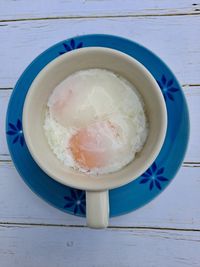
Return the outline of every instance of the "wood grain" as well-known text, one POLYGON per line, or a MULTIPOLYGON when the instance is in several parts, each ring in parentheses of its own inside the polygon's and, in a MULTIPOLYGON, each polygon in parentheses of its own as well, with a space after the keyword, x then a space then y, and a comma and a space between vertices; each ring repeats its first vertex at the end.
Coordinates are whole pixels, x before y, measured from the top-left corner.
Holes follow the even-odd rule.
MULTIPOLYGON (((185 157, 185 162, 200 162, 200 153, 199 132, 200 110, 200 105, 199 107, 200 99, 200 86, 194 86, 190 87, 186 86, 187 87, 183 87, 188 105, 190 113, 193 116, 190 116, 191 131, 189 146, 188 145, 188 150, 185 157)), ((10 159, 8 149, 6 144, 5 129, 4 127, 5 123, 5 117, 7 108, 8 100, 11 94, 11 90, 0 90, 0 114, 1 112, 0 121, 0 125, 2 125, 2 127, 0 127, 0 159, 2 160, 6 160, 10 159)))
MULTIPOLYGON (((110 225, 113 227, 143 227, 164 228, 187 229, 196 229, 200 230, 200 206, 195 204, 200 202, 199 186, 200 180, 200 175, 199 168, 186 167, 182 167, 176 177, 170 185, 160 196, 144 207, 130 214, 110 219, 110 225)), ((12 223, 43 224, 47 225, 50 224, 71 226, 69 225, 85 225, 85 219, 66 214, 52 207, 37 196, 27 187, 17 172, 12 163, 8 162, 0 162, 0 223, 12 223)))
POLYGON ((195 16, 178 16, 156 17, 115 18, 66 19, 54 20, 27 21, 0 23, 0 56, 1 60, 0 69, 0 88, 9 88, 13 87, 20 75, 35 57, 50 46, 57 42, 76 35, 91 33, 106 33, 120 35, 131 39, 142 44, 150 49, 160 56, 169 66, 174 72, 181 84, 200 84, 199 76, 200 62, 199 35, 200 22, 199 17, 195 16))
POLYGON ((13 267, 30 266, 28 267, 43 266, 54 267, 68 266, 73 267, 80 267, 84 266, 91 267, 133 267, 131 266, 149 267, 162 266, 169 267, 198 266, 200 259, 200 232, 189 232, 150 230, 115 230, 111 229, 101 230, 94 230, 78 228, 50 227, 38 226, 39 227, 27 226, 11 226, 5 227, 4 225, 0 227, 0 255, 2 267, 13 267))
POLYGON ((184 91, 185 93, 186 98, 189 110, 190 124, 190 134, 189 143, 186 155, 184 161, 187 162, 199 162, 200 164, 200 151, 199 132, 200 112, 200 87, 185 87, 184 91))
POLYGON ((123 16, 127 15, 136 16, 159 15, 186 14, 190 14, 199 13, 199 3, 195 5, 195 1, 193 2, 189 0, 178 0, 174 1, 162 0, 163 1, 155 0, 146 0, 142 5, 140 0, 124 0, 122 5, 122 0, 114 0, 116 1, 106 0, 101 1, 99 0, 75 0, 77 1, 69 0, 52 0, 50 5, 48 0, 39 0, 33 1, 28 5, 26 0, 15 1, 9 0, 0 0, 0 20, 40 18, 52 17, 53 18, 61 17, 106 16, 123 16))
POLYGON ((0 159, 4 160, 5 158, 8 159, 8 158, 10 159, 8 150, 6 140, 5 127, 6 113, 8 105, 9 100, 12 90, 0 90, 0 156, 1 154, 0 159))
POLYGON ((134 0, 75 0, 37 0, 33 1, 19 0, 0 0, 0 141, 0 267, 44 266, 53 267, 84 267, 130 267, 134 266, 145 267, 163 266, 168 267, 199 266, 200 258, 200 196, 199 191, 200 175, 199 168, 190 166, 200 166, 199 122, 200 118, 200 85, 199 75, 200 63, 200 51, 199 34, 200 22, 198 14, 200 14, 200 3, 190 0, 150 0, 146 1, 134 0), (85 219, 66 214, 52 207, 37 196, 27 187, 17 172, 10 160, 5 140, 5 115, 11 90, 25 67, 39 54, 54 43, 73 36, 88 33, 105 33, 121 35, 141 43, 159 55, 171 68, 184 88, 185 95, 189 106, 191 125, 191 133, 190 142, 184 165, 189 167, 182 167, 174 180, 166 190, 156 199, 144 207, 130 214, 111 219, 109 229, 96 231, 85 228, 85 219))

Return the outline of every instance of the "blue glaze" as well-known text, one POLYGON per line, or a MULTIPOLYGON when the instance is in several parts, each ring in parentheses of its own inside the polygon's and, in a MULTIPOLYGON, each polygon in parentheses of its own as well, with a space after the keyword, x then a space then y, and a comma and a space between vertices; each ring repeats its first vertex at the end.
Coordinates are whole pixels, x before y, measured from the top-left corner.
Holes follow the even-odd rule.
POLYGON ((73 38, 65 42, 63 42, 63 45, 64 51, 60 52, 59 51, 59 55, 61 55, 72 50, 78 49, 83 47, 83 43, 81 42, 80 42, 76 44, 75 38, 74 40, 73 38))
POLYGON ((162 188, 161 183, 170 181, 169 180, 169 179, 163 176, 164 174, 164 167, 158 168, 156 162, 154 162, 150 168, 144 173, 140 176, 142 177, 139 181, 140 184, 144 184, 148 183, 149 185, 149 190, 151 191, 154 187, 160 190, 162 190, 162 188))
POLYGON ((8 135, 13 136, 12 143, 13 144, 19 143, 22 147, 24 144, 24 139, 22 125, 21 121, 18 118, 16 124, 10 122, 9 124, 8 122, 8 129, 6 133, 8 135))
POLYGON ((55 181, 41 170, 32 158, 24 141, 23 132, 21 123, 23 106, 26 95, 32 82, 39 72, 50 62, 61 54, 76 49, 95 46, 106 47, 119 50, 133 57, 145 66, 151 73, 157 81, 165 98, 168 116, 168 125, 167 132, 164 144, 156 160, 148 170, 143 175, 132 182, 119 188, 110 191, 110 216, 116 216, 121 215, 132 211, 140 207, 149 202, 165 189, 174 177, 181 165, 186 151, 189 135, 189 119, 187 105, 183 94, 180 85, 171 71, 160 58, 144 47, 132 41, 117 36, 98 34, 93 34, 71 38, 56 44, 45 51, 34 60, 26 69, 19 79, 14 89, 8 106, 6 123, 7 141, 11 156, 16 167, 21 176, 30 188, 39 196, 55 207, 65 212, 81 216, 85 216, 85 192, 65 186, 55 181))

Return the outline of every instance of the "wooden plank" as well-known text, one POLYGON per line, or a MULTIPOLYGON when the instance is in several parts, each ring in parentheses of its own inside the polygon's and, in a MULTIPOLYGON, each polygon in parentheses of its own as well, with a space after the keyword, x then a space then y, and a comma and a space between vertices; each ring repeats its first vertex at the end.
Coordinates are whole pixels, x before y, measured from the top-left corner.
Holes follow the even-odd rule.
POLYGON ((9 154, 6 141, 5 128, 6 113, 9 100, 12 90, 0 90, 0 137, 1 135, 0 142, 0 160, 2 159, 4 160, 5 158, 8 159, 8 156, 9 154))
MULTIPOLYGON (((188 104, 190 113, 191 132, 190 136, 190 140, 187 153, 185 158, 185 162, 200 162, 200 153, 199 132, 200 110, 200 105, 199 107, 200 99, 200 86, 194 86, 190 87, 186 86, 187 87, 183 87, 188 104)), ((5 123, 5 116, 7 108, 8 100, 10 96, 11 92, 11 90, 0 90, 0 125, 3 127, 0 127, 0 160, 6 160, 10 159, 8 150, 6 142, 5 131, 4 127, 5 123)))
POLYGON ((172 69, 179 80, 183 84, 199 84, 200 55, 198 34, 200 26, 200 21, 198 16, 165 16, 163 17, 149 17, 121 18, 109 18, 71 19, 28 21, 0 23, 0 55, 1 60, 0 69, 0 88, 13 87, 21 73, 32 60, 39 54, 47 48, 57 42, 73 36, 88 33, 106 33, 120 35, 134 40, 144 45, 159 55, 172 69))
POLYGON ((190 123, 190 136, 188 148, 185 158, 184 162, 200 162, 200 149, 199 134, 200 124, 199 126, 200 118, 200 87, 186 87, 184 90, 189 109, 190 123))
POLYGON ((189 0, 178 0, 174 1, 162 0, 164 1, 155 0, 145 1, 145 4, 141 4, 141 0, 124 0, 122 5, 120 0, 110 1, 112 0, 106 0, 102 1, 98 0, 75 0, 77 1, 69 0, 52 0, 50 5, 48 0, 37 1, 32 1, 31 5, 27 5, 27 1, 25 0, 16 1, 8 0, 1 0, 0 5, 0 20, 21 19, 31 18, 52 17, 61 17, 100 16, 111 16, 116 15, 120 16, 125 15, 148 15, 179 14, 191 14, 199 12, 199 4, 193 4, 193 2, 189 0))
MULTIPOLYGON (((200 200, 199 188, 200 176, 199 168, 191 167, 182 167, 177 176, 167 189, 157 198, 147 205, 140 209, 127 215, 126 215, 110 219, 110 225, 117 227, 121 226, 126 227, 156 227, 182 229, 200 229, 200 210, 199 206, 200 200)), ((19 176, 12 163, 6 162, 1 162, 0 165, 0 222, 16 223, 39 224, 74 225, 85 225, 85 219, 66 214, 52 207, 38 197, 27 187, 19 176)))
POLYGON ((0 250, 1 266, 6 267, 17 267, 26 266, 33 267, 38 266, 59 267, 63 266, 78 267, 130 267, 134 266, 147 267, 162 266, 169 267, 198 266, 200 259, 200 232, 163 231, 155 230, 117 230, 107 229, 102 231, 79 228, 48 227, 38 226, 40 227, 27 226, 13 226, 5 227, 3 224, 0 228, 0 250))

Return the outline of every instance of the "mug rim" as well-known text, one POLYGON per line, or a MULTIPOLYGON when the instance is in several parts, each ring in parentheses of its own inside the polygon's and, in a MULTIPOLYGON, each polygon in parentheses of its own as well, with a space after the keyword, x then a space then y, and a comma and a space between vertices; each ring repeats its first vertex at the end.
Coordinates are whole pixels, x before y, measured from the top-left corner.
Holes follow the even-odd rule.
MULTIPOLYGON (((164 142, 165 137, 167 128, 167 112, 165 103, 164 98, 156 81, 150 72, 139 62, 135 59, 128 55, 124 53, 114 49, 101 47, 87 47, 75 50, 74 50, 64 54, 54 59, 41 70, 33 81, 29 88, 28 92, 26 96, 23 109, 22 120, 23 125, 24 137, 26 141, 27 146, 33 158, 43 171, 56 181, 68 186, 84 190, 98 191, 116 188, 128 183, 134 180, 138 177, 149 168, 158 155, 161 149, 164 142), (36 154, 30 142, 29 136, 27 133, 28 117, 26 112, 28 107, 31 100, 31 95, 34 89, 34 85, 41 79, 41 76, 48 72, 50 68, 59 63, 60 62, 64 61, 71 55, 85 52, 92 51, 108 51, 114 54, 120 55, 125 58, 131 61, 135 64, 139 70, 145 74, 154 86, 153 86, 157 93, 157 95, 161 104, 162 111, 162 118, 163 124, 161 128, 159 139, 156 143, 156 147, 151 155, 151 157, 147 157, 147 161, 134 172, 134 175, 130 175, 122 181, 117 179, 112 180, 112 184, 105 184, 94 186, 89 185, 85 186, 79 186, 74 178, 74 182, 69 182, 67 178, 65 181, 55 174, 47 169, 39 158, 36 154)), ((112 173, 117 173, 117 171, 112 173)))

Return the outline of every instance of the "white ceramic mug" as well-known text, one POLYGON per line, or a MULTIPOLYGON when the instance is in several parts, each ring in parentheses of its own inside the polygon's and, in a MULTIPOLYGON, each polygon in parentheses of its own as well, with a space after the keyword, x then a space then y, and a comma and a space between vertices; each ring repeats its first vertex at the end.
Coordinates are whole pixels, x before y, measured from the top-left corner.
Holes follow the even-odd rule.
POLYGON ((129 56, 119 51, 107 48, 93 47, 75 50, 67 53, 57 58, 50 63, 37 75, 30 88, 26 97, 23 112, 23 127, 26 143, 32 156, 39 166, 51 177, 62 184, 79 189, 86 190, 86 204, 87 226, 94 228, 102 228, 107 227, 109 218, 109 201, 108 190, 114 188, 124 185, 132 181, 142 174, 153 162, 157 156, 163 144, 166 132, 167 124, 167 113, 164 99, 155 79, 143 65, 129 56), (47 142, 43 129, 45 111, 48 99, 55 87, 68 76, 76 71, 90 68, 101 68, 109 70, 119 74, 131 82, 137 88, 143 99, 149 123, 149 132, 146 143, 143 148, 132 162, 117 172, 99 176, 84 174, 65 166, 62 162, 58 160, 51 150, 47 142))

